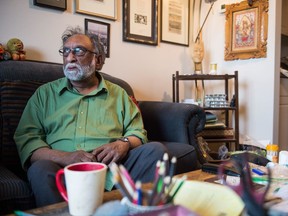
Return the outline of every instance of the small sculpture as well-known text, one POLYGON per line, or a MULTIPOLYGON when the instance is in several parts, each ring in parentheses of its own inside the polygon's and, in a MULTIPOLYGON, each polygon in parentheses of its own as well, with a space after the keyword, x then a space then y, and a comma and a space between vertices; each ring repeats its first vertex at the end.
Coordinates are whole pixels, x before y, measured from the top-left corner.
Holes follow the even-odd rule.
POLYGON ((4 60, 8 60, 12 58, 11 57, 10 53, 6 50, 5 51, 5 47, 0 43, 0 61, 4 60))
POLYGON ((192 43, 191 48, 191 56, 194 63, 195 74, 196 73, 203 73, 202 68, 202 63, 204 56, 204 45, 202 41, 198 40, 194 43, 192 43))
POLYGON ((11 38, 7 43, 7 48, 10 53, 13 60, 25 60, 26 56, 26 52, 23 50, 24 46, 22 41, 20 39, 16 38, 11 38))

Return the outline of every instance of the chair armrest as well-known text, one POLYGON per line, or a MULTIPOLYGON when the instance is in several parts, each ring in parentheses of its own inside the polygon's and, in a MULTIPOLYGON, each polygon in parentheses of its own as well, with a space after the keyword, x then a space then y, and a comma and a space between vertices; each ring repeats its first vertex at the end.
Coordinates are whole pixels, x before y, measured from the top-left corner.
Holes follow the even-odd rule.
POLYGON ((138 105, 141 111, 143 119, 145 129, 147 130, 149 140, 159 141, 174 142, 189 144, 195 146, 198 152, 198 146, 196 136, 204 128, 206 119, 204 110, 200 107, 196 105, 190 104, 174 103, 170 102, 148 101, 139 101, 138 105))

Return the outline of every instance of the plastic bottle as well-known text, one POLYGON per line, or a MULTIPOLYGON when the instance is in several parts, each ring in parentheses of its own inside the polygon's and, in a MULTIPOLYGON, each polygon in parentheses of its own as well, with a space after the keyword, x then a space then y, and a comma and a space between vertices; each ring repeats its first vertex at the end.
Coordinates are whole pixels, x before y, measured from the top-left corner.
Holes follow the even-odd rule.
POLYGON ((278 150, 279 148, 277 144, 268 144, 266 147, 266 158, 271 161, 275 163, 278 163, 278 150))

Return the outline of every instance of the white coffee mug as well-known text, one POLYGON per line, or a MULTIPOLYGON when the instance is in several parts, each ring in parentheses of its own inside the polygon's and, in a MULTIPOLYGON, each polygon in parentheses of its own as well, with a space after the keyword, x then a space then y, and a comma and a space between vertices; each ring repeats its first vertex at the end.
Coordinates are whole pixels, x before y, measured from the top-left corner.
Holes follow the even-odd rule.
POLYGON ((59 170, 56 175, 56 184, 59 191, 62 196, 68 203, 69 209, 69 213, 72 215, 79 215, 83 216, 88 215, 93 215, 96 210, 96 208, 102 204, 103 200, 104 189, 107 169, 106 165, 102 163, 90 162, 84 162, 80 163, 75 163, 67 166, 63 169, 59 170), (65 175, 65 186, 63 180, 65 175))

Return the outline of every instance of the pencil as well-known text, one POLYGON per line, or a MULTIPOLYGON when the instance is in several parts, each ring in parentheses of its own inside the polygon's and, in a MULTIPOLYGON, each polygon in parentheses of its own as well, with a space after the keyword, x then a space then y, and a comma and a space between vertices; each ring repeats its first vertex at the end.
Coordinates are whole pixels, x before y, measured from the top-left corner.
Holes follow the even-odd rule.
POLYGON ((153 201, 153 199, 156 195, 158 193, 158 189, 160 188, 159 184, 161 183, 164 173, 165 170, 164 167, 160 166, 157 176, 157 179, 155 179, 153 184, 154 184, 152 189, 152 193, 151 193, 149 198, 148 205, 152 205, 153 201))
POLYGON ((155 206, 160 204, 164 204, 165 198, 166 197, 165 192, 165 188, 169 185, 170 181, 170 177, 169 176, 165 176, 167 177, 164 177, 163 184, 161 189, 158 193, 156 197, 154 198, 153 203, 152 205, 155 206))
POLYGON ((117 189, 119 189, 122 195, 127 197, 132 203, 133 200, 133 194, 131 195, 128 191, 124 184, 120 175, 120 169, 119 171, 117 164, 115 163, 113 163, 110 165, 110 169, 113 175, 113 180, 117 189))
POLYGON ((135 184, 131 177, 129 173, 124 166, 120 164, 119 166, 120 172, 121 170, 122 176, 123 174, 125 179, 126 177, 126 181, 127 179, 129 185, 131 186, 132 190, 136 190, 135 184))
POLYGON ((173 193, 172 196, 169 197, 167 201, 168 203, 173 201, 173 200, 180 189, 183 185, 185 181, 187 178, 188 177, 184 176, 179 180, 180 182, 173 193))

